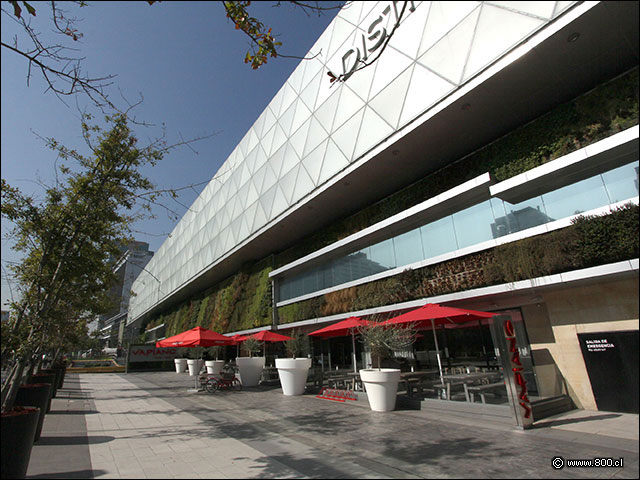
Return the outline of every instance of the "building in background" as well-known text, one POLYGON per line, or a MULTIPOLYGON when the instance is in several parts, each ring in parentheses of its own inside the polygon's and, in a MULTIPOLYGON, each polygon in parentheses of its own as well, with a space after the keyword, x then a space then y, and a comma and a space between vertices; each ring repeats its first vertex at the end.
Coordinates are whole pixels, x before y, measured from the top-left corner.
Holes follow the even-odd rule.
POLYGON ((114 302, 111 311, 98 316, 96 329, 100 332, 100 336, 105 342, 105 347, 110 348, 122 347, 136 339, 140 333, 134 321, 127 326, 127 316, 133 283, 153 256, 153 252, 149 251, 149 246, 147 242, 133 241, 124 248, 121 255, 114 263, 113 269, 118 278, 117 283, 111 288, 110 295, 114 302))
MULTIPOLYGON (((128 322, 143 325, 148 332, 165 327, 167 337, 199 324, 223 333, 245 333, 263 329, 310 331, 350 316, 394 315, 428 302, 509 314, 516 325, 519 354, 525 365, 530 397, 539 400, 566 398, 579 408, 638 412, 638 2, 415 2, 353 2, 343 8, 310 51, 314 58, 300 63, 134 283, 128 322), (367 61, 378 60, 358 71, 357 60, 367 61)), ((498 368, 499 333, 481 322, 438 331, 447 367, 498 368)), ((348 366, 350 344, 337 339, 327 342, 309 341, 312 356, 348 366)), ((423 365, 433 367, 435 347, 430 334, 419 340, 415 357, 423 365)), ((498 390, 491 402, 505 403, 498 390)))

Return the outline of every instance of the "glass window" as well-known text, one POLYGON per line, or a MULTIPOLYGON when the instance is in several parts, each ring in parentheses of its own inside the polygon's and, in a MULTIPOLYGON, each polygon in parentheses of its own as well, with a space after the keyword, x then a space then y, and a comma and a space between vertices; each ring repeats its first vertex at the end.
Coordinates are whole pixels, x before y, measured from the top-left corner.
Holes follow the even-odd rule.
POLYGON ((375 273, 379 271, 370 259, 370 248, 367 248, 350 255, 350 261, 352 273, 353 279, 362 278, 375 273))
POLYGON ((304 294, 304 278, 303 274, 293 278, 291 284, 291 298, 300 296, 304 294))
MULTIPOLYGON (((511 204, 507 202, 503 202, 506 215, 503 217, 496 217, 495 224, 492 225, 492 229, 497 233, 507 234, 516 232, 544 224, 555 219, 547 216, 542 197, 539 196, 516 204, 511 204)), ((502 235, 498 235, 493 237, 495 238, 502 235)))
POLYGON ((331 287, 334 285, 333 281, 332 270, 330 262, 327 264, 323 265, 318 268, 318 275, 319 289, 323 289, 331 287))
POLYGON ((320 266, 292 277, 283 279, 280 284, 279 297, 281 301, 353 281, 400 266, 406 265, 505 235, 530 228, 596 208, 638 196, 638 161, 632 163, 517 204, 513 204, 494 198, 418 228, 337 259, 331 260, 320 266))
POLYGON ((420 229, 418 228, 404 234, 398 236, 393 239, 396 260, 398 266, 404 266, 424 259, 420 229))
POLYGON ((609 172, 602 174, 606 189, 611 203, 616 203, 638 196, 639 193, 638 188, 638 161, 634 163, 617 168, 609 172))
POLYGON ((290 293, 290 281, 287 279, 285 279, 280 283, 279 288, 279 294, 278 296, 280 301, 286 300, 292 297, 290 293))
POLYGON ((387 270, 395 267, 396 265, 392 239, 389 239, 370 246, 371 257, 371 261, 378 265, 381 271, 387 270))
POLYGON ((541 195, 548 215, 552 219, 560 219, 584 212, 588 210, 603 206, 609 203, 607 194, 602 180, 600 174, 596 176, 561 188, 551 192, 541 195))
POLYGON ((456 250, 457 248, 457 243, 453 226, 452 216, 446 217, 421 227, 421 234, 423 245, 423 250, 426 258, 434 257, 441 254, 456 250))
POLYGON ((337 259, 332 262, 333 280, 333 286, 337 285, 351 281, 351 272, 350 263, 347 257, 344 257, 337 259))
POLYGON ((452 217, 456 236, 458 243, 458 248, 462 248, 489 240, 493 239, 491 225, 495 223, 490 203, 488 200, 479 204, 456 213, 452 217))
POLYGON ((302 277, 303 289, 304 294, 310 293, 318 290, 317 275, 317 269, 312 269, 304 274, 302 277))

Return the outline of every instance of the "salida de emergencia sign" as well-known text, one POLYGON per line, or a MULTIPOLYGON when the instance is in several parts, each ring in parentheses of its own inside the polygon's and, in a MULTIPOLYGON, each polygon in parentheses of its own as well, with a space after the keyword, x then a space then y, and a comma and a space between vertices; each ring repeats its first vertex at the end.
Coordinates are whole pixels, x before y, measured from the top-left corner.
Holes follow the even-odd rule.
POLYGON ((615 344, 611 343, 606 339, 594 339, 592 340, 585 340, 586 347, 588 352, 600 352, 605 351, 612 348, 615 348, 615 344))

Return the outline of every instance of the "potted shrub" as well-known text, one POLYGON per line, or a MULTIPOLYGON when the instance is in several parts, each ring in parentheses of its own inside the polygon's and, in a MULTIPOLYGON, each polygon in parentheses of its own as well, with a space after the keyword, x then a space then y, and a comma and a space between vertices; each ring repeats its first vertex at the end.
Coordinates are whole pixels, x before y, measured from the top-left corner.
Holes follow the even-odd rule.
POLYGON ((414 325, 401 326, 397 325, 388 326, 374 321, 365 326, 359 327, 359 331, 363 343, 368 346, 371 352, 373 361, 377 361, 377 368, 360 369, 360 377, 366 391, 370 406, 373 411, 385 412, 394 410, 396 401, 397 389, 400 378, 400 369, 381 368, 381 361, 395 351, 404 350, 414 343, 416 336, 416 330, 414 325))
POLYGON ((291 339, 285 342, 285 346, 287 353, 291 358, 279 358, 275 359, 275 363, 284 395, 301 395, 304 393, 308 375, 309 368, 311 367, 311 358, 299 357, 304 351, 306 346, 305 337, 294 330, 291 339))
POLYGON ((209 360, 205 361, 205 365, 207 370, 207 374, 220 374, 224 365, 224 361, 218 359, 223 347, 219 346, 214 346, 209 348, 207 353, 215 358, 215 360, 209 360))
POLYGON ((243 387, 251 387, 256 386, 260 383, 261 376, 265 363, 265 356, 255 357, 252 355, 259 353, 261 349, 261 342, 253 338, 249 337, 243 343, 243 348, 248 352, 249 356, 247 357, 237 357, 236 362, 239 372, 241 382, 243 387))

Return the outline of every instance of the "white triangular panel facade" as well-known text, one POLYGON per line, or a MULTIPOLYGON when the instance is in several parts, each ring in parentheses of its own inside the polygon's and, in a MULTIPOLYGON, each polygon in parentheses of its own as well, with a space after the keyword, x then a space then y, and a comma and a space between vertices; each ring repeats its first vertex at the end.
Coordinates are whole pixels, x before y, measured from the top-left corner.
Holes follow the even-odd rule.
POLYGON ((401 135, 406 126, 425 118, 428 111, 579 2, 433 1, 410 1, 404 15, 388 45, 369 51, 379 39, 383 28, 389 33, 396 24, 396 12, 404 2, 352 2, 342 9, 309 51, 310 60, 302 60, 218 171, 145 268, 132 287, 137 294, 130 302, 129 321, 133 321, 160 301, 185 285, 204 268, 211 268, 250 239, 276 225, 276 218, 302 205, 320 189, 331 188, 332 179, 370 159, 381 142, 393 135, 401 135), (343 60, 359 58, 370 60, 379 54, 379 59, 346 79, 332 84, 328 73, 343 75, 343 60), (162 298, 158 299, 157 282, 161 284, 162 298))

